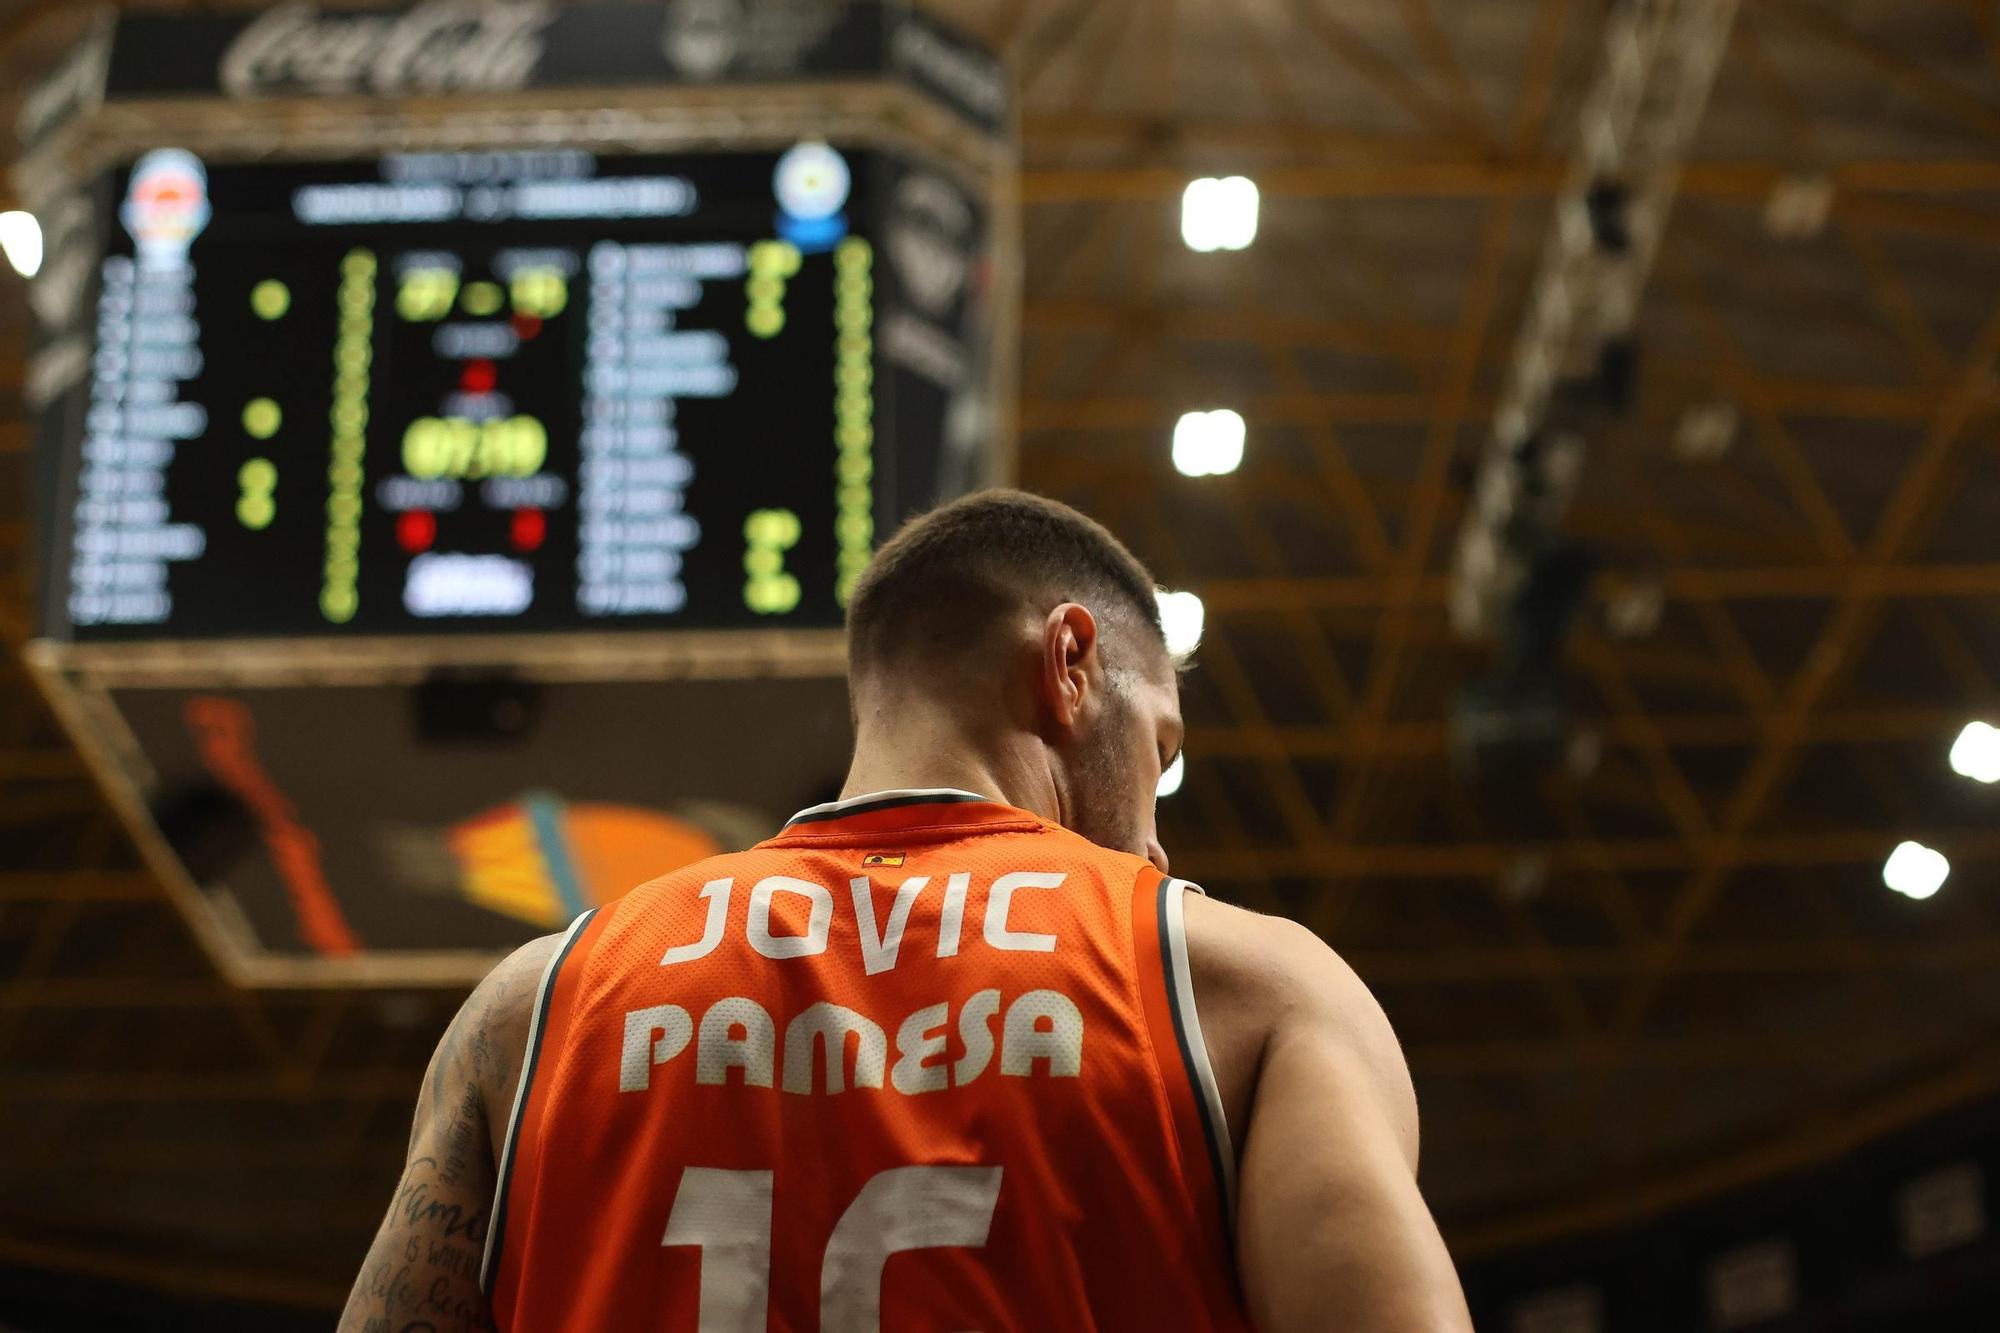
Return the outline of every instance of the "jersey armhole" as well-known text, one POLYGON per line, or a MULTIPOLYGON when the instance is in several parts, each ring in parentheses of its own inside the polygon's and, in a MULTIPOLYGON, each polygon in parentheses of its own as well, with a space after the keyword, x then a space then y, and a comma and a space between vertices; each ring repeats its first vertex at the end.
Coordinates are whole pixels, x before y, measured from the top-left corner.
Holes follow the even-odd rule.
POLYGON ((544 1067, 544 1051, 555 1060, 563 1048, 581 966, 568 966, 573 956, 589 950, 578 946, 602 918, 602 909, 594 908, 575 918, 541 974, 523 1058, 522 1074, 513 1100, 501 1158, 497 1166, 495 1194, 480 1272, 481 1290, 496 1300, 511 1203, 532 1199, 533 1179, 540 1154, 541 1111, 547 1100, 549 1079, 535 1080, 544 1067))
POLYGON ((1202 892, 1196 885, 1163 876, 1147 876, 1135 887, 1133 907, 1134 943, 1143 1003, 1188 1188, 1201 1226, 1214 1229, 1214 1238, 1225 1253, 1232 1253, 1235 1189, 1234 1152, 1220 1094, 1201 1029, 1188 958, 1184 912, 1185 894, 1202 892))

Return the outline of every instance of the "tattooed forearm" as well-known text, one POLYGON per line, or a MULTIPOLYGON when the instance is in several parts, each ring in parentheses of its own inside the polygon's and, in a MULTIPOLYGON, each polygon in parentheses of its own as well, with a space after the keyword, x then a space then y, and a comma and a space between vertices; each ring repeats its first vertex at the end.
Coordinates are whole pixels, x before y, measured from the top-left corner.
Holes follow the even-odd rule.
POLYGON ((341 1333, 487 1333, 495 1328, 493 1313, 481 1286, 481 1264, 495 1191, 498 1136, 521 1066, 536 979, 556 943, 548 939, 518 950, 474 991, 443 1036, 420 1090, 405 1170, 354 1287, 339 1327, 341 1333))
POLYGON ((438 1175, 445 1183, 455 1185, 464 1177, 479 1154, 485 1150, 482 1133, 484 1117, 480 1094, 477 1087, 467 1086, 445 1134, 445 1162, 438 1175))
POLYGON ((415 1328, 430 1328, 442 1333, 489 1333, 494 1327, 490 1308, 480 1286, 480 1253, 487 1232, 491 1169, 482 1163, 462 1162, 456 1181, 448 1181, 435 1156, 423 1153, 410 1162, 348 1304, 341 1327, 344 1333, 381 1329, 396 1333, 415 1328))

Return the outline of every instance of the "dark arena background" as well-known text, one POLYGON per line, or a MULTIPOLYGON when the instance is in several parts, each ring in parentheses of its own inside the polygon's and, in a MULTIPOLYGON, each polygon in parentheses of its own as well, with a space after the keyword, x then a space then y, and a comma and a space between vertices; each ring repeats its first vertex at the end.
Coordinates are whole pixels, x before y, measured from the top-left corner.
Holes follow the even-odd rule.
POLYGON ((1021 484, 1102 518, 1158 573, 1190 730, 1158 809, 1176 874, 1321 933, 1375 991, 1404 1042, 1424 1114, 1423 1180, 1483 1331, 2000 1329, 2000 181, 2000 5, 1988 0, 690 0, 343 6, 0 0, 0 107, 13 136, 0 205, 0 1036, 0 1330, 329 1328, 398 1174, 424 1062, 468 988, 504 951, 661 872, 764 839, 790 811, 837 794, 848 753, 841 614, 868 553, 907 516, 983 484, 1021 484))

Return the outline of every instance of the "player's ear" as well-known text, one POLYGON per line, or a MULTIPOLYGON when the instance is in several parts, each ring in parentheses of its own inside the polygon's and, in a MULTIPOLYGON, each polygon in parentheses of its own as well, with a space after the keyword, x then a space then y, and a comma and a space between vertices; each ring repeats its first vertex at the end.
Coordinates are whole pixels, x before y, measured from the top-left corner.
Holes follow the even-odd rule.
POLYGON ((1102 679, 1098 648, 1099 628, 1090 610, 1077 603, 1063 603, 1051 610, 1045 618, 1041 643, 1040 682, 1044 706, 1051 723, 1063 733, 1076 729, 1086 706, 1094 701, 1093 694, 1100 686, 1102 679))

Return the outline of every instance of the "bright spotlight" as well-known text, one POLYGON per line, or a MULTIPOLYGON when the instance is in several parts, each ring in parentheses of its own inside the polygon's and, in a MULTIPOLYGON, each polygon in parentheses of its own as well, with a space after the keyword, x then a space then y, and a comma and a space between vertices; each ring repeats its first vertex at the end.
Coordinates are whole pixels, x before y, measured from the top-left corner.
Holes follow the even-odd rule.
POLYGON ((1241 415, 1229 408, 1211 411, 1186 413, 1180 418, 1174 431, 1172 457, 1176 470, 1189 477, 1223 475, 1234 472, 1242 462, 1247 428, 1241 415))
POLYGON ((33 278, 42 265, 44 249, 42 229, 34 215, 24 211, 12 210, 0 213, 0 250, 14 269, 25 278, 33 278))
POLYGON ((1184 755, 1177 755, 1160 778, 1156 791, 1158 797, 1171 796, 1181 788, 1183 782, 1185 761, 1184 755))
POLYGON ((1174 657, 1181 657, 1193 652, 1202 637, 1205 620, 1205 607, 1199 596, 1191 592, 1160 590, 1156 596, 1167 648, 1174 657))
POLYGON ((1243 250, 1251 244, 1257 234, 1260 200, 1255 183, 1240 175, 1225 178, 1203 178, 1192 181, 1186 188, 1183 199, 1182 230, 1185 243, 1194 251, 1243 250))
POLYGON ((1966 725, 1951 748, 1949 759, 1952 769, 1962 776, 1987 784, 2000 782, 2000 729, 1982 721, 1973 721, 1966 725))
POLYGON ((1945 855, 1913 841, 1904 841, 1896 847, 1883 867, 1883 880, 1890 889, 1916 900, 1928 899, 1936 893, 1949 874, 1950 866, 1945 855))

